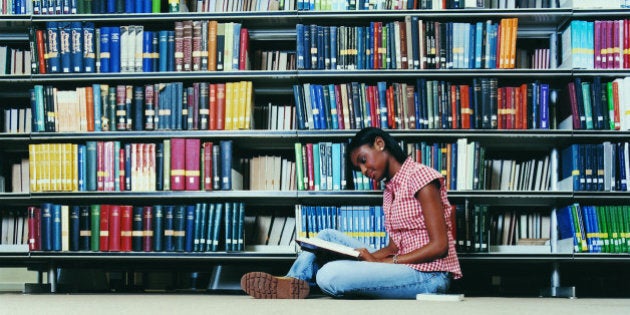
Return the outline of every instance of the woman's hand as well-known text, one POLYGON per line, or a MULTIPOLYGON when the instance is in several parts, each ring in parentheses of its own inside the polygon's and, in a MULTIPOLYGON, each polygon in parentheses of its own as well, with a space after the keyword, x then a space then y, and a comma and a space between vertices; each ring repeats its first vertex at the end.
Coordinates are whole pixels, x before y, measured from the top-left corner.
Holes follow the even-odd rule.
POLYGON ((359 259, 365 261, 373 262, 377 262, 378 260, 365 248, 358 248, 355 250, 359 251, 359 259))

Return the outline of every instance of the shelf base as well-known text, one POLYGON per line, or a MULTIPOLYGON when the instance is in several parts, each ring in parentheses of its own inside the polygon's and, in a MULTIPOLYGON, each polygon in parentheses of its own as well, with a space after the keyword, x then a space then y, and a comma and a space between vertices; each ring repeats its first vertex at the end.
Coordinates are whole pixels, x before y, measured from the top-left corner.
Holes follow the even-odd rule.
POLYGON ((51 293, 51 284, 35 283, 25 283, 24 286, 24 293, 30 294, 33 293, 51 293))
POLYGON ((550 288, 545 288, 540 290, 540 297, 553 297, 564 298, 575 299, 577 298, 576 293, 575 287, 548 287, 550 288))

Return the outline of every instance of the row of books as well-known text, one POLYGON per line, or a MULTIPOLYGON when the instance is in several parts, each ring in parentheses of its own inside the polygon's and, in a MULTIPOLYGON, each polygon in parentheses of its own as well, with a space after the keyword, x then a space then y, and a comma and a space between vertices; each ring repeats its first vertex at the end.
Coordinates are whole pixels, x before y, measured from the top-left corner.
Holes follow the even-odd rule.
POLYGON ((375 85, 357 82, 323 85, 307 83, 293 86, 294 97, 296 106, 297 129, 359 129, 370 126, 387 129, 551 129, 555 124, 555 111, 557 99, 557 91, 550 88, 549 84, 540 82, 524 83, 518 86, 498 87, 498 78, 474 78, 471 85, 454 83, 440 80, 417 79, 416 84, 379 82, 375 85))
POLYGON ((597 20, 593 21, 575 20, 571 21, 562 34, 562 63, 561 67, 570 68, 597 69, 626 69, 630 68, 630 52, 628 49, 630 46, 630 20, 626 19, 619 19, 617 20, 597 20))
POLYGON ((34 0, 30 1, 20 0, 13 0, 14 14, 52 15, 83 14, 129 13, 159 13, 161 9, 161 1, 157 0, 96 0, 90 1, 86 0, 68 1, 58 1, 34 0))
POLYGON ((457 0, 449 0, 445 1, 435 0, 398 0, 394 1, 386 0, 355 0, 351 1, 339 0, 298 0, 298 10, 321 11, 333 10, 337 11, 349 10, 412 10, 416 9, 429 10, 458 9, 472 9, 487 8, 504 9, 527 8, 549 8, 558 7, 557 0, 457 0))
POLYGON ((0 212, 0 245, 28 245, 28 220, 25 212, 20 210, 10 209, 2 209, 0 212))
POLYGON ((250 68, 248 52, 249 46, 248 30, 239 23, 230 22, 222 23, 207 20, 199 21, 185 20, 187 21, 175 21, 173 29, 153 31, 142 25, 109 26, 97 27, 91 22, 47 22, 45 29, 38 29, 31 33, 31 45, 34 73, 94 73, 189 71, 221 71, 246 70, 250 68))
POLYGON ((15 134, 20 133, 30 133, 32 129, 32 112, 30 108, 7 108, 2 111, 3 117, 2 121, 3 125, 2 131, 5 133, 15 134))
MULTIPOLYGON (((320 190, 324 191, 339 190, 344 190, 348 188, 346 153, 346 143, 334 143, 330 142, 308 143, 303 144, 298 142, 294 144, 295 152, 297 190, 320 190)), ((355 180, 355 184, 360 185, 358 190, 368 190, 372 188, 363 185, 364 181, 362 177, 361 180, 355 180)))
POLYGON ((296 190, 295 162, 289 160, 280 156, 272 156, 266 155, 253 157, 248 161, 249 167, 249 175, 248 190, 260 190, 281 191, 296 190))
POLYGON ((445 183, 450 190, 464 191, 469 190, 533 191, 547 191, 550 186, 551 172, 550 160, 548 155, 527 159, 491 159, 486 156, 486 148, 476 141, 469 141, 465 138, 460 138, 454 143, 431 143, 427 142, 413 143, 402 143, 403 148, 411 158, 418 162, 438 170, 445 178, 445 183))
POLYGON ((295 51, 265 50, 256 50, 254 53, 253 69, 267 71, 277 71, 296 70, 296 55, 295 51))
POLYGON ((185 86, 182 82, 162 83, 139 85, 117 85, 99 84, 83 87, 78 87, 73 90, 61 90, 52 86, 35 85, 31 92, 31 105, 33 116, 33 132, 77 132, 141 130, 231 130, 252 128, 253 87, 251 80, 237 82, 215 83, 200 82, 185 86))
POLYGON ((163 205, 141 206, 110 204, 97 204, 86 206, 68 205, 45 203, 38 207, 29 207, 27 211, 28 219, 28 242, 30 251, 74 251, 119 252, 141 251, 190 252, 244 251, 243 225, 246 206, 241 202, 227 202, 225 203, 200 203, 185 205, 163 205))
POLYGON ((262 213, 257 215, 253 218, 247 214, 245 218, 245 235, 246 245, 287 246, 293 246, 295 243, 296 218, 292 216, 287 216, 278 212, 279 213, 262 213), (250 230, 249 223, 251 220, 253 225, 250 230))
POLYGON ((292 11, 296 10, 296 3, 301 1, 299 0, 243 0, 239 1, 217 0, 205 0, 201 1, 190 1, 189 6, 189 12, 255 12, 278 11, 292 11))
MULTIPOLYGON (((11 164, 11 192, 16 193, 30 193, 30 179, 29 172, 30 174, 29 164, 29 160, 26 158, 22 158, 16 163, 11 164)), ((4 192, 4 187, 0 191, 4 192)))
POLYGON ((568 98, 571 110, 571 117, 569 129, 582 130, 630 130, 630 119, 628 109, 630 102, 630 82, 630 77, 617 78, 604 83, 601 77, 594 77, 591 82, 578 77, 567 84, 567 90, 568 98))
POLYGON ((630 252, 630 207, 627 205, 583 205, 576 203, 558 209, 556 213, 558 224, 558 235, 559 239, 573 239, 573 252, 610 253, 626 253, 630 252))
MULTIPOLYGON (((549 241, 551 233, 551 218, 548 210, 534 209, 522 209, 512 210, 500 208, 496 208, 481 204, 471 204, 467 202, 462 205, 453 205, 456 212, 456 247, 458 252, 503 252, 506 246, 520 248, 524 252, 536 251, 550 253, 549 241), (539 246, 534 249, 528 246, 539 246)), ((513 249, 517 253, 519 249, 513 249)))
POLYGON ((270 102, 266 105, 254 107, 254 125, 256 129, 275 130, 296 130, 295 106, 291 105, 285 105, 273 104, 270 102))
POLYGON ((560 173, 558 187, 559 190, 587 191, 628 191, 630 179, 630 165, 629 161, 630 155, 629 146, 629 142, 616 142, 604 141, 606 142, 595 144, 573 144, 567 147, 560 152, 560 173))
POLYGON ((31 51, 16 48, 12 48, 7 46, 0 46, 0 75, 31 75, 31 51))
POLYGON ((158 143, 122 143, 118 141, 88 141, 84 144, 56 143, 29 144, 29 179, 31 192, 69 191, 156 191, 203 190, 223 190, 242 189, 242 175, 232 169, 232 140, 224 140, 217 143, 203 142, 197 139, 171 138, 158 143))
POLYGON ((377 249, 379 249, 388 245, 388 237, 384 227, 383 210, 381 206, 324 206, 296 205, 295 209, 296 227, 296 235, 299 237, 306 237, 311 238, 316 236, 319 231, 326 229, 333 229, 338 230, 360 240, 365 244, 377 249))
POLYGON ((415 16, 407 16, 404 21, 385 22, 371 22, 369 26, 329 26, 297 24, 297 69, 438 69, 455 68, 476 69, 515 68, 516 44, 518 18, 504 18, 498 23, 491 21, 471 23, 424 21, 415 16))

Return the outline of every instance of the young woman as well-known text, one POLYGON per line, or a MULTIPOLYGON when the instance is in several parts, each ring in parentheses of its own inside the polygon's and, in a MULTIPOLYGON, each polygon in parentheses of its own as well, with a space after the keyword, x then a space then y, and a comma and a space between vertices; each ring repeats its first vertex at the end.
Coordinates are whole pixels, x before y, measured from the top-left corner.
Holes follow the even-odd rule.
POLYGON ((385 227, 389 237, 389 245, 379 250, 370 249, 356 239, 335 230, 323 230, 316 237, 355 248, 360 252, 360 261, 338 260, 319 266, 315 254, 305 251, 301 252, 285 277, 277 277, 261 272, 254 272, 243 275, 240 285, 244 291, 255 298, 305 298, 309 293, 310 287, 316 285, 326 294, 336 298, 373 298, 414 299, 418 293, 443 293, 447 291, 451 280, 462 276, 455 248, 451 224, 452 208, 448 200, 443 176, 436 170, 416 162, 407 156, 398 144, 388 133, 376 128, 365 128, 354 136, 347 149, 349 163, 366 176, 377 181, 386 181, 383 196, 383 207, 385 227))

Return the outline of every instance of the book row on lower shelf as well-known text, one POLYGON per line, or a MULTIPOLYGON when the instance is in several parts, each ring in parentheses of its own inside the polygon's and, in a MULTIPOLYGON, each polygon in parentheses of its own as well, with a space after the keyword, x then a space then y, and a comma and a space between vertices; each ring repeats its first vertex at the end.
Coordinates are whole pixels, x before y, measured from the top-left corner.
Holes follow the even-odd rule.
MULTIPOLYGON (((276 251, 291 253, 295 251, 295 237, 312 238, 325 229, 336 229, 360 240, 377 249, 387 245, 388 237, 384 227, 382 206, 331 206, 295 205, 294 215, 287 215, 292 211, 257 209, 239 202, 219 203, 201 203, 182 205, 162 205, 140 206, 108 204, 78 205, 46 204, 36 207, 0 211, 2 245, 28 245, 31 251, 154 252, 191 252, 276 251)), ((467 203, 454 205, 450 223, 459 253, 551 253, 550 240, 553 228, 549 209, 520 207, 508 209, 502 207, 467 203)), ((626 205, 581 205, 576 203, 559 208, 556 212, 559 244, 571 244, 559 246, 556 251, 560 253, 583 252, 625 253, 630 251, 630 208, 626 205)))
POLYGON ((573 204, 561 208, 557 210, 557 215, 559 239, 572 239, 573 252, 610 253, 626 253, 630 252, 630 207, 627 205, 612 205, 600 206, 573 204))

